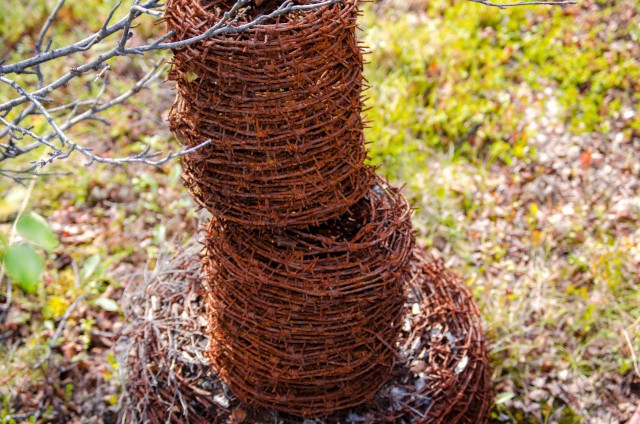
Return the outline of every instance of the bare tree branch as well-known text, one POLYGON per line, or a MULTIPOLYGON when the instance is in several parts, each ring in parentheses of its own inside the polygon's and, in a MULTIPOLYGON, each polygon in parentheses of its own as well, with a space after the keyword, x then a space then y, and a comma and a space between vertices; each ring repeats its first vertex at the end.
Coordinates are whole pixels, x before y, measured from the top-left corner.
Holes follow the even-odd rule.
POLYGON ((500 8, 501 9, 505 9, 509 7, 516 7, 525 6, 540 5, 563 6, 577 4, 577 1, 533 1, 527 2, 505 3, 494 3, 489 1, 481 0, 467 0, 469 1, 487 6, 500 8))
POLYGON ((63 132, 82 121, 89 119, 96 119, 95 114, 108 109, 117 104, 121 103, 139 91, 149 81, 155 79, 161 74, 165 67, 157 65, 131 89, 111 101, 98 105, 99 94, 94 102, 92 108, 72 119, 68 119, 63 125, 59 126, 46 108, 35 98, 16 83, 1 76, 0 81, 10 85, 21 94, 28 97, 30 101, 48 121, 55 132, 45 137, 40 137, 29 130, 12 124, 0 117, 0 122, 8 126, 10 130, 19 132, 36 140, 32 148, 36 148, 42 143, 52 150, 47 158, 32 164, 36 168, 42 167, 56 159, 64 159, 70 156, 75 150, 87 158, 86 166, 95 162, 112 164, 137 163, 159 166, 174 158, 185 155, 209 144, 211 140, 206 140, 196 146, 171 153, 160 159, 155 160, 161 153, 151 153, 147 150, 141 153, 128 157, 112 159, 96 155, 90 149, 79 145, 72 141, 63 132), (67 147, 66 151, 48 142, 56 137, 61 143, 61 147, 67 147))
MULTIPOLYGON (((67 131, 80 123, 92 120, 110 124, 99 114, 124 103, 141 90, 160 78, 166 68, 162 60, 156 62, 147 73, 125 92, 107 101, 103 101, 111 68, 109 61, 114 58, 138 56, 153 52, 184 47, 217 35, 245 32, 261 24, 288 13, 316 9, 343 1, 339 0, 315 0, 310 4, 300 5, 291 0, 284 0, 271 12, 257 15, 247 22, 241 21, 253 7, 254 0, 237 0, 218 22, 198 36, 178 41, 168 41, 174 34, 170 32, 159 37, 147 44, 132 46, 128 45, 141 17, 148 16, 159 18, 163 17, 161 0, 132 0, 125 17, 112 24, 115 15, 122 8, 122 0, 114 4, 98 31, 76 42, 51 50, 52 38, 47 39, 47 35, 53 26, 59 12, 65 6, 65 0, 58 0, 39 32, 32 56, 13 63, 0 62, 0 83, 9 86, 17 94, 0 105, 0 162, 12 161, 37 149, 44 148, 48 150, 41 158, 17 169, 0 168, 0 176, 8 177, 20 182, 35 175, 47 175, 38 170, 55 161, 66 159, 75 152, 85 157, 87 166, 95 162, 111 164, 138 163, 157 166, 210 144, 212 140, 204 140, 196 146, 163 155, 159 152, 151 152, 148 148, 138 154, 120 158, 111 158, 96 154, 91 147, 83 146, 68 135, 67 131), (102 84, 98 94, 92 100, 76 100, 58 106, 49 95, 75 79, 90 72, 97 72, 94 82, 100 80, 102 84), (41 66, 53 61, 64 60, 77 53, 92 51, 98 44, 106 46, 82 63, 57 76, 51 81, 45 81, 41 66), (32 126, 24 125, 26 119, 34 116, 43 116, 46 120, 49 132, 42 134, 32 126), (28 83, 18 83, 18 79, 7 77, 11 75, 35 75, 37 79, 36 89, 31 90, 28 83)), ((499 4, 486 0, 468 0, 476 3, 501 8, 531 5, 560 5, 575 4, 575 1, 537 1, 499 4)))
MULTIPOLYGON (((44 53, 12 65, 0 66, 0 75, 12 73, 25 73, 27 69, 39 64, 84 50, 93 45, 96 41, 116 32, 123 31, 118 45, 89 62, 75 68, 57 80, 30 94, 37 99, 44 99, 50 93, 68 82, 73 78, 88 71, 100 69, 101 65, 108 60, 115 57, 139 54, 155 50, 164 50, 178 48, 193 44, 216 35, 244 32, 264 22, 290 12, 314 9, 343 1, 335 0, 320 1, 312 5, 295 5, 292 0, 285 0, 279 7, 269 14, 259 16, 245 24, 236 26, 235 24, 251 7, 246 5, 253 0, 238 0, 229 12, 224 14, 223 18, 211 28, 198 36, 175 42, 166 43, 162 41, 168 38, 172 33, 166 34, 150 44, 127 48, 126 43, 129 38, 131 22, 142 14, 139 10, 138 0, 135 0, 128 17, 108 29, 107 33, 103 37, 99 32, 88 38, 90 41, 85 44, 76 43, 53 51, 51 55, 44 53)), ((24 96, 0 105, 0 112, 7 110, 29 101, 28 97, 24 96)), ((156 1, 152 1, 152 7, 159 7, 156 1)))
POLYGON ((199 36, 176 42, 166 42, 174 34, 168 33, 145 45, 131 47, 127 46, 138 18, 146 14, 157 18, 162 17, 160 0, 133 0, 127 15, 115 23, 110 24, 121 4, 121 0, 111 9, 100 29, 92 35, 66 46, 50 50, 51 40, 45 44, 45 37, 66 0, 59 0, 40 31, 33 56, 10 64, 0 63, 0 82, 10 86, 18 95, 0 105, 0 123, 5 127, 0 129, 0 140, 8 139, 7 143, 0 143, 0 162, 19 157, 41 147, 50 150, 43 159, 32 162, 24 169, 0 169, 0 175, 19 180, 21 173, 29 174, 57 160, 65 159, 75 152, 85 156, 87 166, 95 162, 112 164, 139 163, 158 166, 210 144, 211 140, 204 140, 196 146, 163 155, 159 152, 151 152, 148 148, 138 154, 121 158, 110 158, 95 154, 90 147, 83 146, 71 139, 65 131, 86 120, 97 120, 109 124, 98 114, 126 101, 161 76, 166 67, 159 62, 128 91, 106 102, 100 102, 108 81, 105 76, 100 92, 94 100, 74 101, 60 106, 46 107, 54 101, 48 96, 74 79, 90 71, 98 71, 98 79, 109 72, 110 68, 107 62, 112 58, 140 55, 150 52, 177 48, 193 44, 215 35, 243 32, 274 18, 291 12, 314 9, 336 3, 343 0, 318 0, 312 5, 295 5, 292 0, 286 0, 270 13, 258 16, 247 23, 238 24, 250 9, 252 0, 238 0, 219 22, 199 36), (49 62, 68 57, 76 53, 87 51, 112 36, 117 36, 115 43, 108 49, 46 84, 43 79, 40 66, 49 62), (26 117, 40 115, 44 117, 52 131, 47 134, 38 134, 30 127, 22 124, 26 117), (38 88, 31 92, 14 79, 6 78, 10 74, 35 74, 38 78, 38 88), (24 104, 28 104, 11 120, 8 114, 24 104), (60 122, 57 113, 67 113, 66 119, 60 122))

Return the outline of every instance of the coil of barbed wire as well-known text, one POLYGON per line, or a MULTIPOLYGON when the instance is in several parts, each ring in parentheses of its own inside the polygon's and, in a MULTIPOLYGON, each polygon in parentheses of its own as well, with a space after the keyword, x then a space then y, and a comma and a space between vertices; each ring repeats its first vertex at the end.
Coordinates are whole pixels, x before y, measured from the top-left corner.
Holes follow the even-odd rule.
POLYGON ((212 360, 221 377, 243 402, 304 416, 324 415, 370 400, 389 377, 395 358, 394 344, 401 324, 401 312, 404 301, 403 287, 413 242, 408 203, 400 193, 378 177, 371 190, 345 216, 308 229, 258 230, 212 221, 207 233, 203 266, 208 286, 209 317, 212 327, 212 360))
MULTIPOLYGON (((391 378, 368 405, 335 413, 324 421, 328 423, 345 422, 347 416, 374 423, 484 423, 492 405, 493 395, 489 378, 490 371, 480 319, 476 305, 460 277, 446 269, 441 262, 416 247, 412 255, 409 275, 404 281, 405 303, 403 307, 403 327, 395 347, 397 359, 391 378)), ((181 253, 157 273, 149 274, 140 285, 128 288, 135 296, 129 295, 124 309, 129 321, 122 331, 119 346, 123 349, 119 362, 124 376, 125 406, 121 422, 180 423, 186 418, 194 423, 229 422, 231 417, 245 417, 245 422, 266 423, 276 421, 291 424, 301 424, 302 418, 278 415, 271 409, 252 409, 234 399, 211 367, 206 340, 206 313, 200 284, 203 280, 196 263, 188 255, 195 253, 196 242, 192 242, 187 248, 189 254, 181 253)))
POLYGON ((398 351, 403 358, 403 365, 397 368, 394 380, 396 391, 391 387, 385 392, 379 394, 379 401, 386 397, 386 401, 374 403, 388 418, 377 422, 398 422, 402 419, 407 422, 423 424, 446 424, 450 423, 471 424, 487 422, 493 402, 493 397, 487 348, 479 311, 472 295, 459 276, 445 268, 442 262, 416 248, 411 261, 411 271, 407 286, 407 302, 405 306, 405 321, 399 341, 398 351), (389 409, 396 412, 389 415, 389 409))
MULTIPOLYGON (((364 165, 367 153, 363 136, 362 104, 363 64, 361 49, 356 37, 357 0, 346 0, 328 6, 287 15, 236 34, 224 34, 175 50, 170 78, 177 82, 178 99, 170 111, 170 125, 177 138, 186 146, 195 146, 209 139, 211 144, 185 157, 185 181, 197 201, 217 217, 251 227, 284 227, 312 225, 341 215, 364 195, 371 183, 364 165)), ((191 37, 225 19, 223 11, 229 2, 172 0, 167 3, 166 22, 176 40, 191 37)), ((250 10, 238 22, 255 18, 255 9, 250 10)))

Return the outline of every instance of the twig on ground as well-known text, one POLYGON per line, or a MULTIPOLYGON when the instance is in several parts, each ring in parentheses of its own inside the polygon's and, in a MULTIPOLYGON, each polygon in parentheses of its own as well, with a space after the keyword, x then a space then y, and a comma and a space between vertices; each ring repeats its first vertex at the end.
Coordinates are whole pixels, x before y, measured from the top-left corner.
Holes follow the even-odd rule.
POLYGON ((639 364, 635 349, 628 332, 625 328, 622 331, 626 342, 630 351, 631 355, 631 357, 634 369, 635 372, 637 377, 640 378, 640 364, 639 364))
POLYGON ((81 302, 87 297, 83 295, 77 298, 67 309, 63 315, 59 324, 58 325, 54 334, 48 345, 47 353, 39 360, 34 364, 33 368, 35 369, 40 368, 43 364, 49 360, 52 354, 53 350, 57 345, 57 341, 60 337, 71 315, 79 304, 81 302))

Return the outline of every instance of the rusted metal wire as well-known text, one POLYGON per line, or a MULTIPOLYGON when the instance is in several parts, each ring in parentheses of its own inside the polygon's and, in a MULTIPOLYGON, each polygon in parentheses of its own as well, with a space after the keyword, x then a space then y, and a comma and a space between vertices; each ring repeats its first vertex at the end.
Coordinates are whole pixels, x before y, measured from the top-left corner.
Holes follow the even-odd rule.
POLYGON ((406 314, 398 350, 402 358, 402 366, 396 368, 394 382, 379 397, 380 402, 376 402, 380 415, 375 422, 405 422, 429 424, 450 423, 478 424, 488 422, 493 396, 487 350, 479 312, 471 294, 459 276, 446 269, 441 260, 436 260, 419 249, 415 249, 412 261, 411 277, 408 282, 408 295, 405 307, 406 314))
MULTIPOLYGON (((364 165, 367 153, 362 133, 362 53, 355 36, 358 0, 346 0, 329 6, 287 15, 245 31, 208 38, 200 43, 176 50, 170 77, 177 82, 178 97, 170 112, 170 125, 177 138, 189 148, 211 139, 211 143, 184 158, 186 185, 197 201, 214 214, 203 245, 203 276, 211 347, 205 348, 212 368, 226 385, 218 385, 216 397, 228 400, 204 407, 206 417, 260 423, 260 407, 283 412, 283 422, 298 422, 287 413, 303 417, 324 416, 328 422, 344 422, 345 414, 364 414, 363 422, 474 423, 486 421, 491 399, 486 353, 477 307, 462 282, 435 260, 413 250, 409 204, 403 196, 364 165)), ((195 381, 177 378, 173 367, 185 362, 174 355, 170 367, 161 368, 167 377, 147 373, 148 348, 162 358, 162 344, 174 339, 145 323, 143 350, 133 349, 131 373, 147 382, 128 392, 141 405, 198 416, 198 412, 185 401, 175 402, 175 392, 150 385, 149 380, 194 386, 195 381), (147 403, 149 393, 155 394, 157 405, 147 403)), ((165 19, 175 41, 195 36, 218 22, 234 2, 226 0, 168 0, 165 19)), ((270 10, 277 2, 266 0, 236 19, 238 25, 270 10)), ((202 365, 196 375, 209 377, 202 365)), ((160 421, 161 413, 150 420, 160 421)))
MULTIPOLYGON (((345 0, 338 3, 299 13, 286 15, 243 32, 216 36, 175 51, 170 78, 177 82, 178 97, 170 112, 170 125, 177 139, 187 146, 195 146, 210 138, 212 143, 184 158, 186 184, 197 201, 219 218, 250 227, 285 227, 315 225, 343 214, 368 191, 372 174, 365 169, 366 150, 362 130, 363 58, 355 33, 357 13, 357 0, 345 0)), ((215 0, 168 0, 165 21, 175 41, 198 35, 218 21, 234 2, 215 0)), ((265 2, 262 7, 270 7, 275 2, 265 2)), ((252 17, 251 12, 237 23, 252 17)), ((295 1, 300 4, 311 4, 307 1, 295 1)))
POLYGON ((394 344, 400 330, 403 299, 403 279, 407 277, 408 264, 413 244, 409 204, 399 192, 378 178, 370 191, 344 216, 315 227, 277 231, 252 230, 213 221, 208 230, 203 266, 209 283, 208 291, 209 311, 212 327, 212 360, 220 376, 243 402, 303 416, 325 415, 371 400, 386 381, 394 364, 394 344))
MULTIPOLYGON (((273 423, 300 424, 304 420, 269 409, 253 408, 240 402, 213 371, 206 341, 206 314, 199 267, 192 259, 197 246, 193 241, 178 257, 166 262, 154 273, 131 287, 125 311, 128 320, 118 345, 122 351, 119 362, 124 384, 124 406, 121 418, 122 422, 177 423, 273 423)), ((458 276, 446 270, 440 262, 416 248, 411 258, 410 277, 404 280, 405 301, 400 336, 394 347, 397 359, 391 378, 369 403, 335 413, 323 419, 326 424, 351 422, 356 423, 466 423, 481 424, 487 422, 493 396, 490 383, 486 347, 477 308, 468 290, 458 276)))

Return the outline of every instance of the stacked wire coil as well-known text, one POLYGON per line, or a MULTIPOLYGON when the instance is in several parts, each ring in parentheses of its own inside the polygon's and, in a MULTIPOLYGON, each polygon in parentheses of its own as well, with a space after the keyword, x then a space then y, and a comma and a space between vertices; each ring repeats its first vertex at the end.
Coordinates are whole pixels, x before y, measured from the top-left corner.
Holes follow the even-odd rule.
POLYGON ((402 320, 402 309, 404 302, 403 281, 407 274, 413 246, 409 205, 399 193, 379 180, 368 194, 352 208, 351 214, 315 227, 271 233, 243 228, 232 228, 212 220, 205 241, 204 270, 209 286, 207 290, 212 324, 212 360, 222 377, 239 397, 258 405, 305 416, 323 415, 369 401, 388 379, 395 360, 395 346, 402 320))
MULTIPOLYGON (((355 34, 358 3, 354 0, 345 1, 302 14, 283 17, 278 22, 257 26, 246 32, 217 36, 175 51, 170 78, 177 82, 178 97, 170 112, 170 127, 182 145, 192 147, 210 139, 211 144, 186 157, 184 163, 187 186, 198 203, 219 218, 246 226, 271 228, 314 225, 343 214, 367 192, 372 180, 364 164, 367 154, 364 141, 362 117, 363 63, 361 50, 355 34)), ((199 35, 205 26, 220 20, 228 2, 172 0, 167 3, 166 21, 176 40, 199 35)))
MULTIPOLYGON (((402 194, 374 173, 365 163, 367 156, 362 121, 364 81, 362 51, 355 34, 359 0, 344 0, 284 15, 241 30, 226 32, 174 50, 173 66, 168 77, 176 82, 177 98, 168 116, 172 132, 183 146, 193 147, 208 143, 183 158, 185 184, 197 203, 214 215, 206 231, 202 261, 210 340, 209 358, 218 376, 242 403, 303 417, 327 416, 364 403, 382 404, 377 396, 398 370, 408 285, 425 266, 416 271, 410 207, 402 194)), ((165 19, 173 42, 200 35, 209 28, 228 24, 240 28, 285 4, 313 5, 317 0, 275 1, 167 0, 165 19)), ((474 316, 464 315, 461 324, 475 330, 474 316)), ((478 393, 487 393, 483 381, 469 385, 478 393)), ((486 379, 486 362, 477 366, 478 378, 486 379)), ((472 348, 484 353, 483 338, 472 348)), ((439 394, 444 382, 433 386, 439 394)))

